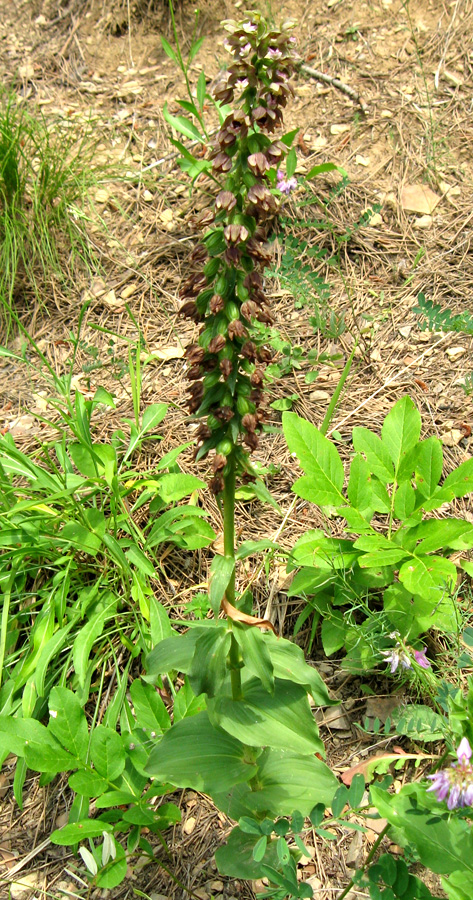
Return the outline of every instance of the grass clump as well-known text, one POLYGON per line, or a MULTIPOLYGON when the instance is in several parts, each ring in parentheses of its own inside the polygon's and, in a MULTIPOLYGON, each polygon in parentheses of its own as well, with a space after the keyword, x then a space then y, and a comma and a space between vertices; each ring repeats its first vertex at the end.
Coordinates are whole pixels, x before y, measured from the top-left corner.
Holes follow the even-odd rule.
POLYGON ((51 127, 39 112, 31 114, 17 96, 0 94, 0 316, 8 331, 15 316, 15 307, 21 295, 42 303, 41 285, 53 277, 63 284, 70 284, 78 262, 91 263, 91 250, 84 227, 87 218, 83 208, 88 192, 96 180, 92 166, 95 147, 87 131, 79 138, 75 129, 64 128, 58 123, 51 127))

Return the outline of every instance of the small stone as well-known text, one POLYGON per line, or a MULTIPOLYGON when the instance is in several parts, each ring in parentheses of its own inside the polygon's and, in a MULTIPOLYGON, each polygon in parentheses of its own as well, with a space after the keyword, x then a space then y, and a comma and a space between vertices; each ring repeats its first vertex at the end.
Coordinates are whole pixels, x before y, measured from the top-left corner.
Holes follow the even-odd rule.
POLYGON ((96 191, 95 196, 95 201, 98 203, 104 204, 108 202, 109 196, 109 192, 105 189, 100 189, 96 191))
POLYGON ((313 390, 309 395, 309 399, 314 402, 320 401, 324 401, 329 400, 331 396, 329 392, 322 390, 313 390))
POLYGON ((143 192, 142 197, 143 201, 147 203, 152 202, 153 198, 153 194, 147 189, 146 188, 143 192))
POLYGON ((448 446, 450 447, 457 446, 464 437, 464 432, 453 428, 445 433, 441 435, 441 439, 444 446, 448 446))
POLYGON ((34 871, 14 880, 16 881, 10 885, 10 897, 14 900, 26 900, 32 891, 34 891, 39 884, 41 877, 39 872, 34 871))
POLYGON ((415 219, 413 223, 413 227, 419 229, 426 229, 432 226, 432 216, 427 214, 419 218, 415 219))
POLYGON ((369 220, 369 226, 374 227, 376 227, 384 223, 381 215, 378 213, 374 213, 369 220))
POLYGON ((407 326, 403 326, 398 329, 400 334, 405 338, 409 337, 409 335, 412 329, 412 325, 405 325, 407 326))
POLYGON ((183 831, 188 835, 192 834, 195 828, 196 822, 196 818, 192 816, 190 816, 186 821, 183 826, 183 831))
POLYGON ((360 165, 364 167, 368 167, 370 163, 370 159, 369 157, 365 157, 359 154, 358 153, 355 157, 355 163, 356 165, 360 165))
POLYGON ((210 900, 210 894, 203 888, 198 888, 194 891, 194 895, 201 899, 202 900, 210 900))
POLYGON ((222 881, 220 880, 216 880, 212 882, 211 883, 211 887, 213 891, 217 891, 220 892, 223 890, 224 886, 222 881))
POLYGON ((350 130, 350 126, 346 124, 334 124, 330 126, 330 133, 333 135, 339 135, 344 133, 350 130))
POLYGON ((447 348, 445 352, 451 361, 455 361, 461 357, 467 352, 465 347, 460 346, 451 347, 447 348))

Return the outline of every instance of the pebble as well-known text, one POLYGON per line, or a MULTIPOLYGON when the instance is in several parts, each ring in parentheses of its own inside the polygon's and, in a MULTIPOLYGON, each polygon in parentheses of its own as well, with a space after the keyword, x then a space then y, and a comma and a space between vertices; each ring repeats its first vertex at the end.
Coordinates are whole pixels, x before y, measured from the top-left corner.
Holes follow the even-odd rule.
POLYGON ((36 889, 39 884, 41 876, 39 872, 33 871, 22 876, 16 879, 15 883, 12 883, 10 887, 10 897, 14 900, 23 900, 30 895, 30 892, 36 889))

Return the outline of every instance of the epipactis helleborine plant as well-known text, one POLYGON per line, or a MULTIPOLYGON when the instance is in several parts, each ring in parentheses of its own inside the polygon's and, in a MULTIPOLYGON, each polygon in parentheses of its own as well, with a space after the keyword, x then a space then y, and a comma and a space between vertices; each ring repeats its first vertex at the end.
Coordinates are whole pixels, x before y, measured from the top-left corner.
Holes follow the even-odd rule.
POLYGON ((213 208, 205 208, 193 221, 200 230, 210 225, 189 257, 193 269, 180 288, 181 314, 201 325, 198 341, 186 348, 187 377, 191 383, 187 405, 191 414, 203 420, 197 430, 197 460, 213 450, 211 490, 219 495, 237 474, 247 481, 255 477, 248 456, 258 445, 258 436, 265 418, 264 370, 273 355, 252 330, 253 322, 272 323, 272 317, 264 287, 263 272, 273 255, 268 240, 271 224, 277 214, 286 186, 276 173, 289 147, 271 135, 283 125, 283 109, 292 90, 288 80, 295 67, 294 39, 290 33, 293 23, 285 22, 279 31, 272 28, 255 12, 242 25, 230 20, 224 23, 228 36, 224 45, 234 56, 224 82, 214 93, 215 101, 234 105, 217 134, 210 156, 213 175, 221 184, 213 208))

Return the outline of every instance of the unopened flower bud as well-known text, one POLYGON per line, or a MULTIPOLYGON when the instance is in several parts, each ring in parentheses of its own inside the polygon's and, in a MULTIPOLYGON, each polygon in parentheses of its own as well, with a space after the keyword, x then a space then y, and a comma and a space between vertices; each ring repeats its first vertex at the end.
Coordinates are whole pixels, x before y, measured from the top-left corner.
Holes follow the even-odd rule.
POLYGON ((251 451, 255 450, 258 446, 259 441, 257 436, 255 433, 249 432, 243 436, 243 443, 248 446, 251 451))
POLYGON ((241 353, 247 360, 254 361, 256 358, 257 348, 253 341, 246 341, 241 348, 241 353))
POLYGON ((258 421, 256 415, 251 413, 248 413, 243 416, 242 421, 243 426, 248 432, 253 433, 258 425, 258 421))
POLYGON ((215 457, 213 458, 212 463, 212 469, 215 474, 220 471, 223 470, 227 462, 227 457, 222 454, 217 453, 215 457))
POLYGON ((237 200, 234 194, 230 191, 221 191, 216 198, 215 205, 218 210, 225 210, 229 212, 235 207, 237 200))
POLYGON ((229 377, 233 369, 233 365, 230 359, 224 359, 220 361, 219 367, 225 379, 229 377))
POLYGON ((238 319, 230 322, 228 326, 228 335, 231 341, 232 339, 237 338, 243 339, 247 337, 248 333, 242 322, 238 319))
POLYGON ((265 174, 270 167, 270 165, 264 154, 261 152, 257 152, 248 156, 248 165, 252 172, 256 175, 261 176, 265 174))
POLYGON ((215 314, 223 310, 225 305, 224 299, 218 294, 214 294, 210 301, 209 306, 211 313, 215 314))
POLYGON ((219 353, 226 345, 226 339, 224 335, 218 334, 210 341, 209 346, 209 352, 215 354, 219 353))
POLYGON ((247 239, 249 234, 248 229, 244 226, 236 223, 232 223, 225 226, 224 231, 224 236, 227 242, 231 244, 235 244, 241 242, 243 242, 247 239))
POLYGON ((219 474, 214 476, 211 480, 209 484, 210 489, 214 495, 216 495, 222 492, 224 488, 224 478, 219 474))

